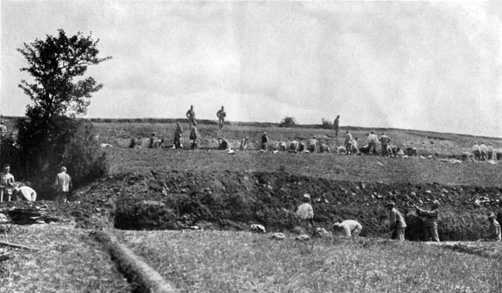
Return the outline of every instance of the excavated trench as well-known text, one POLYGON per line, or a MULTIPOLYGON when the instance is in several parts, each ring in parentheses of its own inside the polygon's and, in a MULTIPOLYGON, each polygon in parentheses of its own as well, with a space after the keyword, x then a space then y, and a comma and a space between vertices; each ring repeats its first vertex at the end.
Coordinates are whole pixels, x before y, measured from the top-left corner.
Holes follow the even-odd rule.
POLYGON ((415 215, 413 204, 425 207, 435 198, 441 202, 439 229, 440 238, 444 241, 472 241, 483 237, 487 225, 486 214, 489 210, 496 211, 502 194, 502 189, 496 187, 452 186, 436 184, 391 184, 339 181, 293 175, 286 173, 248 172, 157 172, 153 171, 147 175, 128 174, 117 178, 109 178, 97 184, 83 196, 87 197, 87 205, 91 201, 96 212, 92 215, 77 217, 82 226, 99 226, 109 222, 119 229, 146 230, 173 229, 187 229, 194 226, 205 229, 234 230, 249 230, 250 224, 263 224, 268 231, 294 231, 299 223, 294 213, 305 192, 311 194, 316 226, 328 229, 337 219, 356 219, 364 226, 361 236, 388 236, 388 218, 383 203, 390 200, 395 201, 398 207, 406 216, 408 227, 405 238, 412 240, 422 240, 422 220, 415 215))

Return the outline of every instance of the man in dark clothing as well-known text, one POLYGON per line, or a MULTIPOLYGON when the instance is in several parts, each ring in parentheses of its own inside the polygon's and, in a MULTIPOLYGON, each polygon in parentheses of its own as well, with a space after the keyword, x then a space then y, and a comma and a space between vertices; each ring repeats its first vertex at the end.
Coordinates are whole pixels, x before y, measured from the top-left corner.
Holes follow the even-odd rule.
POLYGON ((266 132, 264 132, 261 138, 261 150, 265 150, 266 152, 268 144, 269 140, 268 136, 266 132))
POLYGON ((191 105, 190 109, 187 111, 186 116, 188 120, 189 124, 189 127, 191 130, 192 126, 193 124, 194 126, 196 122, 196 118, 195 113, 193 109, 193 105, 191 105))
POLYGON ((407 226, 404 218, 400 212, 395 208, 395 203, 393 202, 388 202, 385 206, 389 211, 390 231, 392 232, 391 239, 396 239, 400 241, 404 241, 405 240, 404 235, 405 237, 405 230, 407 226))
POLYGON ((381 143, 381 155, 384 156, 389 156, 388 150, 387 148, 391 140, 385 133, 382 133, 382 135, 379 139, 379 140, 381 143))
POLYGON ((225 111, 224 110, 224 106, 222 106, 220 110, 216 114, 218 118, 219 127, 220 131, 223 127, 226 115, 225 111))
POLYGON ((176 122, 176 127, 174 135, 174 139, 173 143, 175 148, 178 149, 182 148, 181 147, 181 134, 183 133, 183 129, 180 123, 178 122, 176 122))
POLYGON ((416 211, 418 216, 424 218, 424 224, 423 229, 425 237, 425 241, 432 241, 439 242, 438 229, 437 223, 439 219, 439 213, 438 209, 440 204, 438 200, 434 200, 431 205, 431 210, 424 210, 415 205, 416 211))
POLYGON ((484 240, 487 241, 501 241, 501 228, 499 222, 495 220, 495 215, 491 211, 488 215, 488 219, 489 223, 488 232, 484 240))
POLYGON ((340 116, 338 114, 336 118, 334 121, 333 125, 335 132, 335 137, 339 136, 338 135, 339 129, 339 120, 340 116))
POLYGON ((192 141, 191 149, 194 150, 198 149, 198 140, 200 136, 196 126, 197 124, 195 120, 194 123, 190 132, 189 139, 193 140, 192 141))

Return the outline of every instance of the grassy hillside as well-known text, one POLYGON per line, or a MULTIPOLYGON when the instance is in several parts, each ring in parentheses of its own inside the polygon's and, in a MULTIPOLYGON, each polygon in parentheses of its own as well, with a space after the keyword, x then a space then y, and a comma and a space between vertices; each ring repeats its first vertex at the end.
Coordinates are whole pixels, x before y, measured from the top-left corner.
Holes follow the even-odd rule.
POLYGON ((296 243, 292 237, 279 242, 268 239, 269 236, 242 232, 238 233, 197 231, 132 232, 131 231, 118 232, 123 240, 139 255, 145 259, 167 279, 171 281, 183 292, 497 292, 502 284, 501 263, 497 260, 456 253, 449 250, 424 244, 410 243, 400 243, 370 239, 361 239, 353 241, 318 239, 308 243, 296 243))
MULTIPOLYGON (((282 152, 275 154, 271 152, 261 153, 255 150, 239 151, 232 155, 216 149, 218 137, 224 137, 232 141, 235 147, 240 138, 250 136, 253 147, 257 147, 262 132, 266 130, 273 142, 306 139, 314 135, 322 141, 337 147, 343 140, 334 138, 331 130, 320 129, 238 126, 227 126, 220 132, 215 125, 203 125, 199 128, 203 136, 202 149, 197 151, 139 148, 131 149, 127 147, 131 137, 143 137, 146 146, 147 136, 154 131, 158 137, 166 137, 173 133, 174 125, 159 123, 98 123, 96 127, 102 141, 116 146, 106 150, 111 163, 110 175, 120 178, 127 173, 127 187, 114 184, 104 188, 120 191, 116 195, 121 228, 178 228, 207 221, 212 223, 214 228, 246 230, 250 222, 257 222, 279 229, 283 228, 290 229, 295 225, 294 217, 283 215, 284 222, 272 220, 274 215, 282 215, 281 209, 293 210, 303 192, 307 192, 330 201, 323 206, 315 206, 318 212, 318 225, 327 226, 338 217, 353 217, 364 223, 371 235, 377 235, 386 232, 385 212, 379 205, 386 200, 395 200, 403 211, 414 204, 425 206, 433 199, 440 199, 442 205, 441 239, 477 239, 483 235, 485 227, 485 215, 487 210, 495 210, 495 206, 501 198, 502 166, 489 164, 485 162, 464 162, 457 164, 438 160, 469 150, 474 137, 451 134, 440 134, 416 131, 388 130, 387 134, 404 145, 418 148, 421 154, 440 154, 434 159, 400 159, 375 156, 348 156, 331 153, 297 154, 282 152), (154 200, 163 204, 166 208, 142 207, 137 204, 144 199, 154 200), (304 185, 296 185, 291 181, 280 179, 285 176, 299 176, 304 185), (249 198, 252 204, 236 207, 232 201, 240 201, 249 198), (246 177, 260 181, 258 185, 246 183, 246 177), (175 205, 193 206, 180 212, 175 205), (272 207, 266 197, 273 197, 277 202, 272 207), (367 189, 361 188, 360 182, 372 185, 367 189), (485 202, 480 206, 475 205, 476 199, 485 202), (220 211, 211 215, 202 211, 220 211), (163 218, 160 222, 154 219, 161 214, 163 218), (122 216, 136 214, 138 218, 122 216), (244 206, 253 211, 241 210, 244 206), (136 227, 133 223, 143 223, 136 227)), ((352 131, 357 135, 364 135, 368 129, 352 131)))
POLYGON ((335 180, 393 183, 438 183, 452 185, 502 186, 502 164, 492 165, 485 162, 465 162, 458 164, 417 158, 411 159, 399 159, 374 156, 349 156, 330 153, 302 154, 297 154, 282 152, 275 154, 271 152, 263 153, 256 151, 245 151, 230 155, 226 151, 208 150, 190 151, 166 149, 122 149, 116 148, 107 150, 111 165, 110 174, 115 175, 133 172, 144 174, 152 170, 165 171, 205 171, 209 172, 226 170, 230 171, 265 172, 284 172, 317 178, 325 178, 335 180))
MULTIPOLYGON (((495 148, 502 148, 502 138, 475 137, 466 135, 409 130, 393 129, 375 129, 348 127, 341 127, 338 139, 334 135, 334 130, 315 128, 282 128, 275 126, 264 127, 256 126, 227 125, 221 132, 216 125, 203 124, 198 127, 202 137, 201 144, 202 148, 217 148, 217 139, 221 137, 229 140, 234 148, 238 147, 240 140, 246 137, 250 137, 251 149, 258 149, 259 139, 265 130, 268 134, 272 145, 276 145, 279 141, 306 140, 315 135, 321 143, 326 143, 332 147, 342 146, 345 132, 348 128, 354 136, 358 137, 361 145, 365 144, 367 132, 375 130, 379 136, 383 131, 392 139, 391 143, 403 147, 416 147, 422 155, 437 154, 445 157, 457 155, 470 150, 475 140, 489 142, 493 142, 495 148)), ((169 123, 94 123, 101 141, 119 147, 128 147, 131 138, 142 137, 145 143, 152 132, 171 143, 174 137, 175 124, 169 123)), ((185 132, 182 137, 188 144, 188 125, 184 123, 185 132)))

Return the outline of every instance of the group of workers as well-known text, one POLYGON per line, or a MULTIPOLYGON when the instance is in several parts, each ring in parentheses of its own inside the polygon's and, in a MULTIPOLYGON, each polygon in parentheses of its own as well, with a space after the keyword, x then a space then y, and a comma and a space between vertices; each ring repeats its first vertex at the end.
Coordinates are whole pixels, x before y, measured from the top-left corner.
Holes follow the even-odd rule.
MULTIPOLYGON (((31 187, 29 182, 21 183, 23 182, 16 182, 12 173, 10 173, 10 165, 7 164, 3 166, 3 172, 0 173, 0 202, 6 201, 10 201, 14 199, 18 201, 36 201, 37 195, 36 191, 31 187)), ((69 199, 69 195, 72 187, 72 181, 71 176, 67 174, 67 170, 64 166, 60 168, 60 172, 56 176, 54 186, 55 192, 54 199, 57 201, 61 201, 65 202, 69 199)))
MULTIPOLYGON (((367 134, 367 144, 359 148, 358 138, 353 136, 347 129, 344 141, 344 145, 337 148, 334 152, 350 155, 357 155, 366 154, 368 155, 377 154, 377 150, 379 143, 381 146, 381 155, 384 156, 398 156, 397 157, 406 155, 413 156, 417 156, 418 152, 416 148, 410 148, 402 149, 394 145, 390 144, 391 140, 384 132, 379 138, 374 131, 367 134)), ((331 152, 330 146, 325 143, 320 143, 314 135, 312 138, 304 142, 296 140, 289 142, 289 148, 286 142, 279 141, 274 148, 278 151, 301 152, 307 152, 311 153, 320 152, 331 152)), ((267 132, 264 132, 261 137, 260 144, 260 150, 265 151, 269 148, 269 138, 267 132)), ((250 138, 246 137, 246 142, 250 138)))
MULTIPOLYGON (((414 204, 416 215, 423 219, 423 226, 424 241, 440 242, 438 231, 439 210, 440 204, 438 200, 434 200, 431 204, 429 210, 423 209, 414 204)), ((391 233, 390 238, 396 240, 401 241, 405 241, 405 231, 407 226, 405 218, 397 209, 394 202, 387 202, 384 206, 388 209, 389 229, 391 233)), ((297 217, 303 221, 303 229, 313 231, 314 223, 314 211, 312 205, 310 204, 311 198, 309 194, 303 194, 303 202, 298 208, 296 212, 297 217)), ((361 232, 363 228, 361 224, 357 221, 352 219, 338 221, 332 225, 334 232, 342 232, 344 238, 353 238, 358 236, 361 232)), ((487 216, 489 224, 487 234, 482 240, 487 241, 501 241, 501 227, 499 223, 502 219, 502 209, 496 218, 494 212, 489 212, 487 216)))
POLYGON ((494 155, 493 143, 489 142, 487 146, 483 141, 479 145, 477 141, 475 141, 472 150, 472 154, 474 158, 474 160, 479 161, 491 160, 494 159, 494 158, 493 153, 494 155))
MULTIPOLYGON (((364 145, 360 146, 359 138, 355 136, 347 129, 342 145, 331 151, 329 144, 321 142, 314 136, 306 141, 293 140, 288 143, 281 141, 271 147, 274 151, 305 152, 333 152, 350 155, 377 155, 380 148, 380 156, 391 157, 411 157, 418 156, 418 149, 415 147, 402 147, 391 144, 391 138, 383 131, 379 137, 374 131, 368 132, 364 145)), ((179 149, 183 148, 181 136, 184 131, 180 122, 176 122, 173 145, 165 145, 164 139, 157 139, 153 132, 148 145, 149 148, 174 148, 179 149)), ((201 136, 197 128, 197 124, 196 115, 192 104, 186 113, 189 126, 189 139, 191 142, 190 149, 198 149, 201 136)), ((488 160, 492 160, 494 157, 493 143, 486 144, 482 143, 478 145, 476 141, 471 152, 463 156, 472 156, 476 161, 488 160)), ((270 148, 270 140, 267 132, 264 132, 259 141, 259 151, 264 152, 270 148)), ((219 129, 221 130, 225 124, 226 113, 223 105, 216 113, 218 120, 219 129)), ((231 143, 226 139, 221 137, 218 140, 220 150, 227 150, 231 148, 231 143)), ((333 123, 333 128, 335 132, 335 137, 338 139, 340 120, 340 115, 337 116, 333 123)), ((244 150, 248 149, 249 137, 245 137, 240 142, 239 150, 244 150)), ((129 147, 139 145, 133 138, 129 147)))
MULTIPOLYGON (((182 126, 180 122, 176 122, 176 127, 174 133, 173 145, 167 146, 164 145, 165 141, 161 138, 160 140, 155 137, 155 133, 152 133, 150 138, 148 148, 158 148, 165 147, 179 149, 183 148, 181 140, 181 136, 184 131, 182 126)), ((200 134, 197 128, 197 122, 196 115, 192 104, 186 113, 189 126, 189 138, 191 141, 191 146, 190 148, 194 150, 199 148, 199 144, 200 134)), ((220 107, 222 108, 217 111, 216 115, 218 119, 219 130, 222 130, 225 122, 226 117, 226 113, 223 106, 220 107)), ((137 146, 138 142, 133 138, 131 141, 130 146, 132 148, 137 146)))

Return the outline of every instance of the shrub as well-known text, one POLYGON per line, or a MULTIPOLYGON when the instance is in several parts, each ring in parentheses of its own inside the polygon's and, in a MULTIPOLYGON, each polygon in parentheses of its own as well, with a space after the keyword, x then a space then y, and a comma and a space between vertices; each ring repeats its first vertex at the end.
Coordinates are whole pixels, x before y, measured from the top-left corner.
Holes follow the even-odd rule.
POLYGON ((36 125, 32 125, 34 120, 24 119, 20 119, 18 123, 19 133, 19 144, 22 146, 20 150, 23 156, 21 166, 26 166, 22 172, 25 178, 31 181, 42 198, 46 198, 52 193, 55 175, 58 173, 61 166, 66 166, 69 174, 72 176, 74 187, 77 187, 102 177, 106 175, 108 171, 108 166, 105 153, 101 149, 98 141, 94 139, 93 126, 91 123, 84 120, 66 119, 64 117, 55 122, 53 132, 49 134, 42 131, 36 125), (31 140, 34 144, 29 144, 31 140))
POLYGON ((297 125, 297 123, 294 117, 287 116, 280 122, 279 126, 282 127, 293 127, 297 125))
POLYGON ((333 125, 333 123, 329 120, 325 119, 327 118, 322 118, 322 128, 327 129, 332 129, 333 125))

